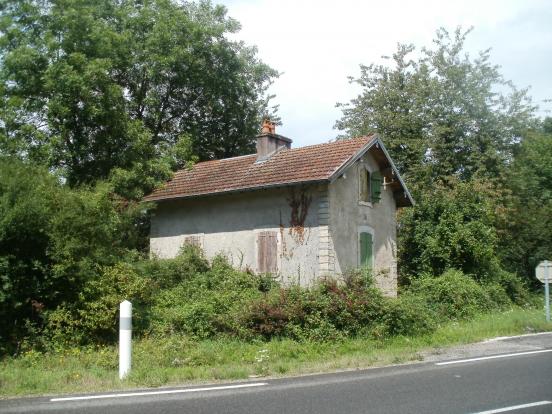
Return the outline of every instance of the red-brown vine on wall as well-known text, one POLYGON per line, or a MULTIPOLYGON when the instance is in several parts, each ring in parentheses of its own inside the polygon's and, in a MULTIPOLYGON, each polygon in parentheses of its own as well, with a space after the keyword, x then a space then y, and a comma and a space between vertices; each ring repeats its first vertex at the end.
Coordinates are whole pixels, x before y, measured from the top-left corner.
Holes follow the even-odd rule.
POLYGON ((289 196, 287 199, 288 203, 291 208, 290 227, 289 232, 298 244, 303 244, 305 237, 305 229, 304 225, 307 217, 312 198, 305 187, 301 187, 298 189, 291 187, 289 191, 289 196))

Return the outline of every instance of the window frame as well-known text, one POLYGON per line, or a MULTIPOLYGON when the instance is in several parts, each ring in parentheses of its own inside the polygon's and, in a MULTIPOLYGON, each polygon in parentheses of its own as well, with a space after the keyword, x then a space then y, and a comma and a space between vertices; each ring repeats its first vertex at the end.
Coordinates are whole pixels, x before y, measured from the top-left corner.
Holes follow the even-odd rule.
POLYGON ((380 170, 371 170, 368 166, 364 164, 360 164, 357 175, 358 179, 358 199, 359 204, 364 206, 373 207, 375 203, 381 202, 382 198, 382 194, 385 189, 385 182, 384 177, 380 170), (376 174, 379 176, 380 183, 379 184, 379 197, 375 200, 374 193, 375 189, 373 185, 374 178, 376 174), (364 187, 365 182, 367 199, 363 199, 364 187), (362 174, 365 177, 361 177, 362 174))
POLYGON ((358 172, 358 196, 359 204, 364 206, 373 207, 373 203, 371 199, 371 172, 369 168, 364 164, 360 164, 358 172), (367 199, 365 201, 363 198, 363 177, 361 177, 361 174, 364 174, 365 178, 367 199))

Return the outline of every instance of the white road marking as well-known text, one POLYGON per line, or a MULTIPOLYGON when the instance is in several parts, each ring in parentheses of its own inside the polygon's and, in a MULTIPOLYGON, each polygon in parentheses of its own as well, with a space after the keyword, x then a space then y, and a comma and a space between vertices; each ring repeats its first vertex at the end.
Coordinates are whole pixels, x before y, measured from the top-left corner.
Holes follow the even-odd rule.
POLYGON ((478 361, 485 360, 503 358, 519 356, 526 355, 542 353, 552 352, 552 349, 543 349, 545 350, 540 350, 523 352, 495 355, 483 357, 479 357, 467 359, 450 361, 441 362, 434 364, 439 366, 442 365, 447 365, 463 363, 478 361))
POLYGON ((550 404, 552 404, 552 402, 550 401, 538 401, 540 402, 529 403, 520 405, 512 406, 496 409, 478 412, 472 414, 494 414, 517 410, 525 408, 529 408, 539 406, 550 404))
POLYGON ((537 332, 539 333, 526 334, 513 336, 509 336, 497 337, 489 339, 482 341, 482 343, 486 343, 500 341, 511 339, 515 339, 529 337, 544 335, 551 335, 552 333, 552 332, 537 332))
POLYGON ((242 384, 223 386, 183 389, 156 391, 149 391, 128 393, 112 394, 107 394, 84 396, 57 398, 51 398, 49 402, 73 401, 98 399, 119 398, 141 396, 159 395, 170 394, 186 393, 206 391, 211 391, 235 389, 264 386, 268 383, 251 383, 249 384, 242 384))

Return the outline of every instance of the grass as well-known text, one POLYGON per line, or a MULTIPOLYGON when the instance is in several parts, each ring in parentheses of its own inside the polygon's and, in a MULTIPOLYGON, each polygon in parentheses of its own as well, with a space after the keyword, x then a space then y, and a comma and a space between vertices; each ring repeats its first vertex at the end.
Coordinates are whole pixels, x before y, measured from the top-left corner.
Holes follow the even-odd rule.
POLYGON ((118 380, 116 347, 90 348, 78 348, 43 354, 35 351, 29 351, 17 358, 5 358, 0 363, 0 397, 100 391, 119 389, 246 379, 252 376, 280 376, 372 367, 421 360, 421 351, 474 342, 493 337, 543 331, 552 331, 552 324, 546 323, 542 310, 516 308, 503 313, 482 315, 470 321, 452 322, 442 326, 434 334, 414 337, 398 337, 386 339, 360 338, 347 339, 339 342, 301 343, 289 340, 276 340, 269 342, 246 343, 230 339, 195 342, 181 336, 160 339, 144 338, 134 343, 132 374, 124 381, 118 380))

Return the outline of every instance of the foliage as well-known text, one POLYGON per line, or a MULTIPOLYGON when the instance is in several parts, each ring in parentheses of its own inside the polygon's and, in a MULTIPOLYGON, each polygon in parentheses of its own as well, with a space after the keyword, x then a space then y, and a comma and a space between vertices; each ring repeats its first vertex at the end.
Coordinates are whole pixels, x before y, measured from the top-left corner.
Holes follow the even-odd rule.
MULTIPOLYGON (((186 244, 175 259, 147 259, 135 254, 125 254, 126 260, 91 268, 75 266, 77 276, 83 269, 89 271, 82 280, 76 279, 79 287, 72 297, 66 292, 61 302, 50 301, 41 312, 40 318, 45 326, 44 331, 27 332, 30 346, 39 344, 45 349, 65 348, 78 345, 109 344, 116 340, 118 304, 125 299, 132 300, 134 309, 134 336, 166 338, 181 334, 194 341, 233 336, 245 342, 278 338, 288 338, 298 341, 340 341, 352 336, 384 338, 400 335, 423 335, 435 331, 438 322, 471 317, 476 314, 510 306, 513 299, 522 304, 527 304, 527 293, 516 277, 505 272, 482 285, 459 271, 449 270, 437 279, 425 277, 413 281, 409 289, 398 298, 387 298, 374 286, 371 272, 361 269, 349 272, 342 280, 327 278, 311 287, 281 286, 273 280, 268 285, 265 278, 232 268, 224 256, 218 256, 209 263, 197 247, 186 244)), ((77 238, 63 244, 70 253, 67 257, 78 257, 80 245, 77 238)), ((63 267, 62 275, 71 271, 63 267)))
POLYGON ((347 104, 339 104, 344 114, 335 125, 349 136, 378 132, 413 192, 417 205, 399 217, 400 269, 403 284, 420 273, 440 274, 447 268, 454 267, 481 279, 490 278, 506 269, 533 280, 534 266, 552 252, 549 236, 552 213, 550 205, 551 119, 538 120, 526 90, 519 90, 501 75, 498 67, 491 63, 489 49, 473 57, 465 52, 465 44, 470 31, 459 28, 452 34, 441 28, 437 32, 432 46, 416 50, 413 45, 400 44, 388 64, 361 65, 360 77, 350 80, 362 88, 360 95, 347 104))
POLYGON ((249 153, 260 118, 267 109, 266 88, 277 73, 257 59, 255 49, 229 40, 227 35, 239 30, 239 24, 226 16, 226 9, 203 0, 197 4, 163 0, 144 1, 86 0, 9 0, 3 3, 0 33, 0 152, 45 163, 61 172, 71 186, 94 182, 114 174, 118 189, 127 197, 138 197, 168 177, 171 168, 183 166, 197 155, 202 160, 249 153))
POLYGON ((177 256, 173 259, 161 259, 154 257, 145 261, 140 257, 135 258, 129 257, 127 260, 131 261, 136 270, 142 275, 146 275, 156 282, 161 289, 170 288, 175 286, 182 282, 192 279, 197 273, 205 273, 210 269, 210 265, 199 248, 195 246, 187 244, 181 250, 177 256))
POLYGON ((442 185, 436 185, 419 197, 414 207, 401 212, 399 231, 399 247, 400 269, 403 283, 407 283, 409 279, 422 274, 439 275, 449 268, 456 268, 481 280, 492 278, 499 268, 498 257, 498 238, 495 227, 497 212, 494 204, 498 192, 491 186, 482 181, 457 182, 452 188, 442 185))
POLYGON ((27 332, 30 321, 37 321, 44 302, 56 300, 56 293, 63 289, 64 282, 51 276, 47 250, 50 242, 49 231, 49 221, 59 188, 54 177, 47 174, 38 174, 36 169, 18 165, 14 168, 4 160, 0 160, 0 316, 0 347, 9 342, 15 342, 27 332))
POLYGON ((133 329, 139 332, 144 330, 149 312, 149 304, 156 287, 155 281, 138 275, 130 265, 123 263, 120 263, 104 268, 94 278, 87 281, 78 295, 78 300, 74 302, 65 302, 53 311, 45 312, 46 328, 44 334, 44 347, 48 348, 53 344, 64 347, 77 344, 93 344, 110 343, 116 340, 117 326, 117 320, 119 304, 124 300, 130 300, 133 306, 133 329))
POLYGON ((399 362, 416 361, 427 352, 435 353, 435 348, 442 349, 450 346, 477 342, 493 337, 551 330, 542 313, 542 309, 513 309, 506 312, 482 315, 471 321, 455 321, 444 324, 431 334, 419 336, 395 337, 387 339, 362 337, 346 338, 338 342, 319 342, 283 340, 279 339, 262 343, 223 338, 215 340, 192 341, 186 336, 176 335, 160 338, 153 337, 136 339, 133 343, 133 360, 131 376, 122 384, 116 373, 118 358, 117 346, 87 347, 61 349, 44 353, 33 350, 26 351, 16 358, 7 357, 0 361, 0 398, 14 396, 106 391, 116 389, 180 384, 193 381, 210 382, 226 379, 246 379, 252 375, 295 375, 382 366, 399 362))
POLYGON ((27 334, 31 334, 42 325, 44 314, 54 309, 63 302, 70 303, 77 301, 81 290, 87 281, 95 279, 101 267, 115 264, 129 249, 138 247, 137 229, 140 225, 141 207, 113 198, 109 186, 101 185, 92 189, 71 190, 63 186, 46 169, 25 164, 12 159, 0 159, 0 315, 0 346, 15 347, 27 334))
POLYGON ((552 240, 550 236, 552 232, 552 131, 546 133, 546 126, 552 121, 549 117, 544 123, 542 132, 529 132, 520 145, 508 174, 508 186, 511 190, 511 195, 506 201, 510 213, 506 219, 501 221, 498 226, 502 236, 500 240, 500 255, 507 268, 520 274, 527 276, 529 280, 535 283, 534 270, 539 262, 552 257, 552 240))
POLYGON ((361 328, 370 325, 380 314, 383 307, 383 298, 380 292, 371 286, 371 282, 364 277, 359 271, 348 278, 349 284, 341 284, 333 279, 325 279, 316 286, 310 289, 304 289, 297 286, 274 289, 251 306, 249 313, 244 316, 246 326, 256 334, 260 335, 267 339, 275 337, 290 337, 297 340, 335 340, 340 338, 344 335, 352 335, 359 332, 361 328))
POLYGON ((203 339, 220 334, 240 335, 242 330, 238 320, 244 310, 250 302, 261 295, 259 280, 246 273, 233 269, 228 263, 224 257, 220 256, 213 261, 211 268, 203 272, 190 273, 186 275, 174 286, 161 292, 153 302, 151 313, 151 331, 157 335, 171 335, 177 333, 183 333, 195 338, 203 339))
POLYGON ((502 270, 497 273, 492 283, 499 285, 502 290, 503 290, 511 302, 520 306, 525 306, 530 303, 530 293, 527 286, 526 280, 514 273, 507 272, 502 270))
MULTIPOLYGON (((417 279, 413 281, 408 290, 408 295, 414 295, 424 300, 429 308, 436 313, 437 317, 443 321, 454 319, 461 319, 470 318, 479 313, 493 310, 504 304, 500 298, 500 303, 493 302, 485 289, 474 280, 460 271, 452 269, 449 269, 437 278, 428 276, 417 279)), ((497 284, 493 288, 493 298, 499 297, 496 293, 497 284)))
POLYGON ((473 60, 463 49, 469 31, 456 30, 452 36, 442 27, 436 34, 433 48, 422 48, 416 59, 414 46, 401 44, 392 57, 394 66, 378 65, 361 65, 361 77, 351 80, 363 89, 362 93, 348 104, 339 104, 343 109, 343 118, 337 122, 336 127, 345 131, 350 137, 375 132, 379 133, 399 169, 412 185, 428 184, 453 176, 463 179, 478 177, 494 178, 499 176, 512 158, 514 147, 526 129, 536 125, 533 117, 534 109, 525 90, 518 90, 499 73, 498 68, 490 63, 490 50, 483 51, 473 60))
POLYGON ((375 332, 390 337, 401 335, 404 336, 413 336, 431 333, 437 328, 435 313, 428 307, 426 301, 418 295, 407 294, 399 296, 398 298, 389 300, 381 318, 382 323, 378 328, 384 332, 375 332))

